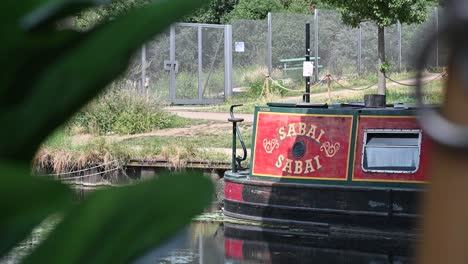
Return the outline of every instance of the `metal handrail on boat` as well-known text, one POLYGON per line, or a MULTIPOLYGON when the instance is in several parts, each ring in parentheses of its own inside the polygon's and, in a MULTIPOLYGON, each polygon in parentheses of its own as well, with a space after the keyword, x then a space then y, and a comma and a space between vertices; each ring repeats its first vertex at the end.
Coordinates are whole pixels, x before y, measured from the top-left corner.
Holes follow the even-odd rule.
POLYGON ((233 123, 233 127, 232 158, 232 169, 234 173, 238 170, 247 169, 243 167, 242 167, 241 163, 246 160, 247 156, 247 151, 245 143, 240 130, 237 124, 244 121, 244 119, 240 118, 236 118, 234 115, 234 108, 237 107, 242 106, 242 104, 235 104, 230 106, 230 118, 227 120, 233 123), (236 142, 237 138, 238 138, 241 144, 243 151, 243 156, 237 156, 236 151, 236 142))

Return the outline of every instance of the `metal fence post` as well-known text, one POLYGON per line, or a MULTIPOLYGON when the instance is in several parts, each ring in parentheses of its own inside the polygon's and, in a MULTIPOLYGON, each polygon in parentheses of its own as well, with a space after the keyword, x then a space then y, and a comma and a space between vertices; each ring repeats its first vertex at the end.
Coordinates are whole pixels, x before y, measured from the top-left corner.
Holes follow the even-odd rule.
POLYGON ((224 32, 224 44, 225 72, 225 97, 231 97, 233 92, 232 91, 232 69, 233 65, 232 64, 232 26, 230 25, 225 25, 224 32))
MULTIPOLYGON (((439 40, 437 37, 436 44, 436 69, 440 68, 439 67, 439 40)), ((434 9, 435 15, 436 31, 437 35, 439 31, 439 24, 438 11, 438 7, 435 7, 435 11, 434 9)))
POLYGON ((318 14, 319 10, 318 9, 314 9, 314 25, 315 23, 314 32, 314 53, 315 60, 314 64, 315 64, 314 78, 314 82, 317 82, 318 80, 319 63, 318 59, 319 53, 318 49, 319 43, 318 45, 319 38, 318 40, 319 34, 318 30, 319 28, 319 23, 318 14))
POLYGON ((268 33, 267 36, 267 59, 268 75, 271 76, 272 74, 272 15, 270 11, 267 16, 268 33))
POLYGON ((400 21, 397 22, 398 36, 399 34, 398 43, 398 69, 400 73, 402 70, 402 44, 401 29, 401 25, 400 21))
POLYGON ((359 25, 358 30, 358 59, 357 63, 358 73, 359 77, 362 73, 362 30, 361 25, 359 25))
POLYGON ((146 96, 148 100, 148 93, 146 85, 146 46, 144 43, 141 48, 141 77, 140 94, 141 96, 144 92, 146 88, 146 96))
POLYGON ((197 42, 198 50, 198 97, 196 97, 200 100, 202 100, 203 89, 202 78, 202 68, 203 64, 202 57, 203 56, 202 51, 202 27, 199 25, 197 25, 197 34, 198 44, 197 42))
POLYGON ((171 65, 170 74, 170 86, 169 88, 170 100, 174 101, 176 96, 175 85, 176 79, 175 72, 173 64, 175 63, 175 26, 171 24, 170 31, 170 61, 171 65))

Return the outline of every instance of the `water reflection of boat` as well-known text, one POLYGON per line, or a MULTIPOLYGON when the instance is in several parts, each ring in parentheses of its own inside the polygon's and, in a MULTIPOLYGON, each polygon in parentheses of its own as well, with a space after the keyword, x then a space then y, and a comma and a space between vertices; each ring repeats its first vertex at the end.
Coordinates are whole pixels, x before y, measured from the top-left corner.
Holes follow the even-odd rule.
POLYGON ((276 232, 269 232, 263 228, 250 227, 248 230, 245 225, 241 225, 226 223, 224 227, 224 250, 226 259, 225 263, 350 263, 405 263, 409 262, 407 255, 407 248, 403 247, 391 247, 387 248, 385 244, 375 245, 371 244, 375 241, 361 240, 361 241, 341 239, 330 239, 322 236, 302 234, 291 234, 287 235, 276 232))

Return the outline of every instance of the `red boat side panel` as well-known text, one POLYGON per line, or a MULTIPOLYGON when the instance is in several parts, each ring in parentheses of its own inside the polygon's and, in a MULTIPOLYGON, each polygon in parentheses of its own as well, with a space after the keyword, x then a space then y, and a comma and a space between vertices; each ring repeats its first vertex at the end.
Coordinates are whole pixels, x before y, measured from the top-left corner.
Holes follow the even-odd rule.
POLYGON ((225 250, 225 256, 233 258, 238 260, 242 260, 244 259, 243 252, 243 241, 241 240, 225 238, 225 244, 224 242, 225 250))
POLYGON ((352 130, 353 115, 331 115, 309 114, 279 113, 258 112, 256 128, 256 137, 254 142, 252 176, 259 176, 300 179, 346 180, 349 160, 351 152, 350 146, 352 130))
POLYGON ((228 199, 238 201, 243 201, 242 190, 243 192, 243 184, 234 183, 226 181, 225 184, 225 198, 228 199))
POLYGON ((426 169, 428 150, 430 143, 428 138, 423 133, 421 140, 420 165, 418 170, 413 173, 383 173, 365 172, 362 168, 362 163, 364 132, 365 129, 421 129, 414 116, 401 117, 395 116, 360 116, 358 123, 356 143, 353 177, 353 181, 372 181, 391 182, 414 183, 423 183, 427 181, 426 177, 427 173, 426 169))

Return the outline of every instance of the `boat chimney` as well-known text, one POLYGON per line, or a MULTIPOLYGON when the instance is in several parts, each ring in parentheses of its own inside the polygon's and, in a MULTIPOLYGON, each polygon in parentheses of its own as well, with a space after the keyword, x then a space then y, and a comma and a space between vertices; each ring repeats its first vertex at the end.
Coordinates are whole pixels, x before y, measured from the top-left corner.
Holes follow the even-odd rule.
POLYGON ((364 96, 364 101, 366 109, 367 108, 384 108, 386 105, 386 97, 385 95, 375 94, 369 94, 364 96))

